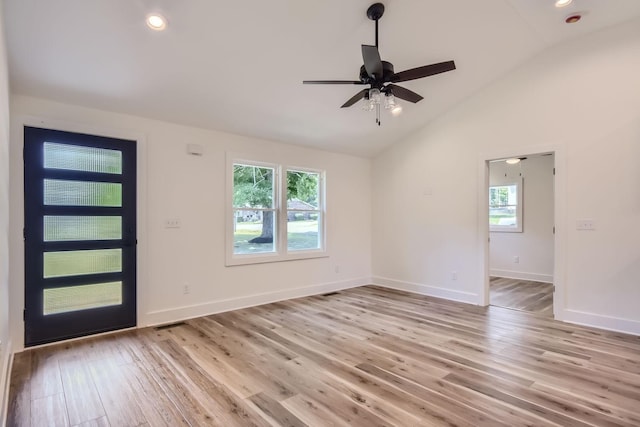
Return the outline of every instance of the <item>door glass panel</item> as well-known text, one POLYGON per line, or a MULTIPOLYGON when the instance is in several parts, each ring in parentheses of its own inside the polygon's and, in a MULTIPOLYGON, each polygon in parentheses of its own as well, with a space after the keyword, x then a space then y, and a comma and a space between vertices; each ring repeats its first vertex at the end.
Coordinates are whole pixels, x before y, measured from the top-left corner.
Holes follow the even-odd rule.
POLYGON ((111 183, 87 181, 72 181, 64 180, 44 179, 44 204, 52 206, 87 206, 110 207, 122 207, 122 184, 118 183, 111 183))
POLYGON ((118 150, 114 150, 92 147, 81 146, 44 142, 44 166, 45 168, 116 174, 122 174, 122 153, 118 150))
POLYGON ((76 311, 86 309, 118 305, 122 304, 122 281, 105 283, 67 287, 48 289, 43 290, 44 294, 43 315, 76 311))
POLYGON ((44 252, 44 278, 63 277, 91 274, 121 272, 122 270, 122 249, 101 249, 99 250, 87 250, 71 251, 49 252, 44 252))
POLYGON ((118 216, 44 216, 44 241, 75 241, 98 240, 118 240, 122 238, 122 217, 118 216))

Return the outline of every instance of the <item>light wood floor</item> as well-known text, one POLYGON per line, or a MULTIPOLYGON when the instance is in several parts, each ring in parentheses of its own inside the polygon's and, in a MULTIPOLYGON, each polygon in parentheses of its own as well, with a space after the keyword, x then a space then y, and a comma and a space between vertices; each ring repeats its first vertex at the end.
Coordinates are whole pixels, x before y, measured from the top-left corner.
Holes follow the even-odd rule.
POLYGON ((496 277, 490 277, 490 303, 496 306, 510 308, 534 313, 544 316, 553 317, 553 284, 540 282, 496 277))
POLYGON ((12 372, 8 426, 75 425, 90 426, 263 426, 268 425, 453 426, 586 426, 640 425, 640 337, 565 324, 544 317, 497 307, 478 307, 369 286, 325 296, 309 297, 190 320, 183 325, 162 329, 149 328, 17 353, 12 372))

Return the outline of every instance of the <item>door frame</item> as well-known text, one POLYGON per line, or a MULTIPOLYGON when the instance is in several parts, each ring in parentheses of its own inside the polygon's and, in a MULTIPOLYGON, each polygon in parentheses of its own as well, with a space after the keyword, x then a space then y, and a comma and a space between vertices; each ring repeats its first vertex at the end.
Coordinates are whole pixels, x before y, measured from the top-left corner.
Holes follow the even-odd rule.
MULTIPOLYGON (((10 268, 12 280, 10 284, 10 314, 11 324, 15 325, 10 333, 14 351, 18 352, 24 350, 24 341, 25 325, 23 321, 23 310, 25 306, 25 272, 24 241, 22 235, 24 225, 24 180, 19 178, 24 176, 24 165, 22 154, 24 147, 24 127, 28 126, 136 141, 136 194, 137 212, 136 217, 138 246, 137 244, 136 295, 137 328, 147 326, 147 309, 148 303, 144 296, 148 294, 148 286, 147 189, 147 151, 146 135, 142 132, 97 125, 89 125, 80 123, 26 115, 17 115, 11 119, 11 168, 10 176, 13 182, 11 186, 11 218, 10 268)), ((36 348, 40 346, 32 346, 28 348, 36 348)), ((103 334, 91 335, 98 336, 103 334)))
POLYGON ((480 153, 479 157, 478 198, 478 234, 479 274, 477 292, 479 305, 486 306, 490 305, 489 292, 489 238, 490 234, 488 221, 489 197, 489 162, 493 160, 515 157, 529 156, 545 153, 553 153, 555 173, 554 184, 554 223, 555 227, 554 242, 554 257, 553 278, 554 282, 553 311, 555 320, 563 320, 566 309, 566 243, 568 230, 566 216, 566 183, 567 179, 566 156, 564 147, 560 145, 543 145, 539 146, 516 147, 480 153))

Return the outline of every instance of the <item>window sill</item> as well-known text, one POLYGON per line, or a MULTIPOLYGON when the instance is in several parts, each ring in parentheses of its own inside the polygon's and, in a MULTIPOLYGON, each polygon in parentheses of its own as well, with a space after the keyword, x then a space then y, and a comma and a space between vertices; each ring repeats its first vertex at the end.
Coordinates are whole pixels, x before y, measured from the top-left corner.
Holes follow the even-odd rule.
POLYGON ((496 232, 501 233, 505 232, 506 233, 521 233, 523 232, 522 228, 506 228, 508 227, 502 228, 495 228, 491 227, 489 231, 493 233, 496 232))
POLYGON ((321 250, 316 250, 314 251, 302 251, 283 255, 271 253, 261 254, 233 255, 226 258, 225 266, 229 267, 246 265, 281 262, 312 259, 321 258, 328 258, 329 256, 328 252, 321 250))

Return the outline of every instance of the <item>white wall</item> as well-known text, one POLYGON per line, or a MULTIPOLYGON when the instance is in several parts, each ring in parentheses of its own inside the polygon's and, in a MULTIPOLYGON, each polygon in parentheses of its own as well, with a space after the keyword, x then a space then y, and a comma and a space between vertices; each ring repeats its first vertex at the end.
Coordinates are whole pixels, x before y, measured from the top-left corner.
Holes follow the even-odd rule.
POLYGON ((538 147, 558 146, 564 159, 557 165, 556 183, 560 175, 565 185, 558 196, 566 210, 555 226, 567 244, 560 248, 564 273, 560 279, 564 299, 558 318, 640 334, 639 286, 640 266, 640 187, 640 21, 636 20, 618 27, 570 41, 546 51, 404 141, 395 145, 374 160, 373 245, 374 282, 477 303, 483 302, 483 263, 478 256, 482 236, 479 205, 482 186, 478 169, 483 153, 503 151, 526 153, 537 152, 538 147), (596 220, 596 231, 576 231, 576 219, 596 220), (457 280, 453 280, 451 271, 457 271, 457 280))
POLYGON ((139 326, 157 324, 275 300, 322 292, 369 283, 371 271, 371 219, 370 160, 141 118, 56 103, 51 101, 12 95, 11 175, 13 179, 11 190, 11 297, 14 340, 19 351, 23 342, 22 319, 24 271, 23 244, 20 234, 23 225, 22 164, 22 128, 25 121, 32 123, 38 118, 44 119, 43 126, 51 125, 69 130, 137 138, 140 143, 139 239, 139 326), (279 159, 284 164, 326 170, 327 240, 330 257, 323 258, 243 266, 225 267, 225 155, 228 151, 279 159), (205 154, 200 157, 187 155, 186 144, 203 145, 205 154), (179 217, 183 226, 179 229, 164 229, 164 220, 179 217), (183 296, 183 285, 189 283, 190 293, 183 296))
POLYGON ((503 161, 490 163, 490 185, 504 185, 522 177, 523 215, 523 232, 490 232, 490 275, 526 280, 532 280, 553 283, 553 259, 554 253, 553 222, 554 212, 553 177, 554 155, 546 156, 531 156, 515 165, 510 165, 503 161), (514 257, 518 257, 518 262, 514 262, 514 257))
POLYGON ((10 362, 12 348, 9 331, 9 192, 9 100, 8 77, 4 31, 4 23, 2 11, 3 2, 0 2, 0 420, 4 420, 6 405, 8 381, 8 369, 10 362))

